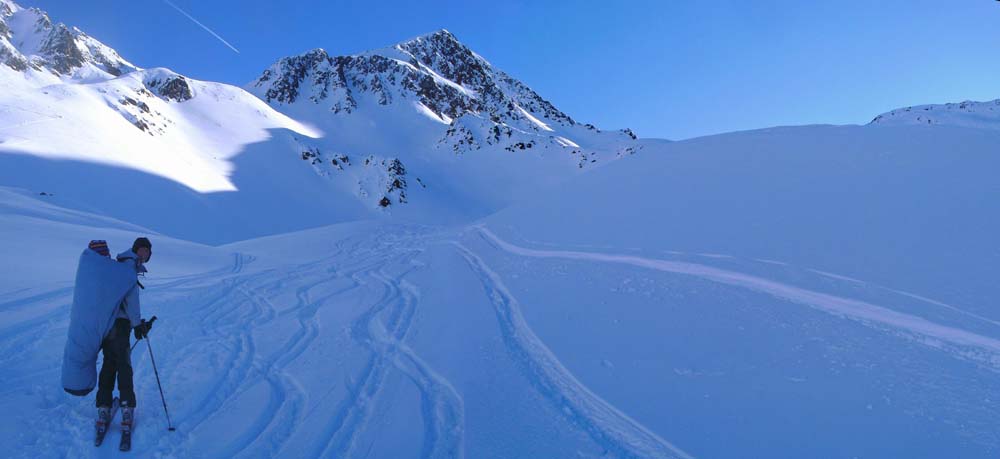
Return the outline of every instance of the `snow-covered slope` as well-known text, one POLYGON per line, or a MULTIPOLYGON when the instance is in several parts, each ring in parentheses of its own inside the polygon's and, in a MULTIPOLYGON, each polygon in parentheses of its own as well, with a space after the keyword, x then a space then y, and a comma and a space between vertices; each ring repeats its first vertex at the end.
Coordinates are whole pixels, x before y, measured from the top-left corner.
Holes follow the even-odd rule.
POLYGON ((547 194, 547 200, 517 204, 485 220, 483 229, 470 231, 469 246, 491 265, 539 337, 586 386, 654 432, 698 457, 990 457, 1000 452, 1000 440, 993 426, 1000 412, 990 401, 1000 388, 1000 312, 996 234, 1000 234, 1000 203, 995 172, 1000 166, 1000 133, 993 129, 878 125, 775 128, 713 136, 663 145, 660 150, 610 165, 547 194))
POLYGON ((388 211, 406 218, 455 213, 468 217, 485 215, 521 198, 532 197, 540 185, 550 184, 642 149, 631 131, 602 132, 593 126, 579 124, 522 83, 499 70, 456 39, 450 32, 443 30, 388 47, 351 56, 329 56, 322 48, 279 60, 246 88, 284 113, 319 127, 325 133, 322 139, 302 139, 303 149, 310 151, 309 160, 339 184, 349 184, 360 199, 392 206, 388 211), (375 177, 358 167, 360 157, 377 164, 399 162, 410 177, 403 190, 393 185, 395 177, 375 177), (424 192, 420 198, 406 200, 405 193, 424 192), (344 165, 342 157, 351 158, 351 165, 344 165))
POLYGON ((153 457, 578 457, 582 458, 789 457, 998 457, 1000 326, 998 268, 1000 133, 986 116, 974 124, 960 109, 946 122, 773 128, 673 142, 633 139, 628 132, 599 132, 576 122, 443 32, 347 58, 316 52, 282 60, 249 87, 267 103, 237 88, 119 62, 117 76, 96 57, 74 65, 40 46, 49 29, 35 26, 41 14, 0 0, 7 56, 22 56, 0 66, 0 312, 0 450, 8 457, 106 457, 114 445, 92 448, 93 399, 66 396, 58 385, 76 259, 89 239, 102 238, 121 251, 137 236, 149 236, 155 246, 142 297, 143 315, 160 317, 151 335, 132 355, 138 399, 134 454, 153 457), (168 432, 156 380, 160 379, 176 431, 168 432), (204 244, 268 235, 214 247, 204 244), (153 346, 160 377, 150 370, 153 346))
POLYGON ((0 66, 0 184, 50 194, 49 199, 67 207, 94 212, 140 224, 153 230, 210 243, 225 241, 325 224, 338 219, 361 219, 367 212, 349 195, 340 196, 297 158, 293 136, 317 135, 310 128, 279 113, 245 91, 229 85, 193 80, 163 69, 136 70, 118 77, 88 82, 72 80, 48 82, 42 72, 31 69, 20 72, 0 66))
POLYGON ((161 232, 213 243, 367 217, 372 213, 349 194, 341 195, 298 158, 301 153, 293 138, 321 135, 318 131, 280 113, 242 89, 228 85, 191 79, 165 69, 139 69, 120 58, 114 51, 77 30, 53 24, 42 11, 22 8, 6 0, 0 6, 3 23, 0 44, 9 49, 7 65, 0 65, 0 184, 48 194, 47 199, 59 205, 127 220, 161 232))
MULTIPOLYGON (((653 152, 612 164, 545 191, 546 199, 516 204, 471 226, 455 228, 364 222, 337 225, 208 248, 152 234, 155 248, 143 298, 144 313, 161 318, 150 337, 176 432, 168 432, 145 342, 134 353, 140 422, 133 443, 135 452, 162 457, 664 457, 995 457, 1000 448, 993 397, 1000 389, 1000 322, 994 237, 1000 230, 994 177, 1000 134, 993 130, 931 126, 808 126, 743 132, 658 145, 653 152)), ((112 445, 90 450, 93 402, 64 395, 57 384, 73 261, 88 239, 108 234, 116 248, 144 230, 95 215, 58 209, 47 197, 3 190, 7 247, 43 247, 20 262, 37 277, 54 265, 47 278, 26 290, 6 275, 0 282, 0 362, 9 372, 1 396, 0 447, 12 457, 105 456, 112 445)))
POLYGON ((72 80, 48 85, 36 72, 16 73, 8 69, 0 69, 0 78, 3 125, 0 129, 0 151, 54 159, 81 161, 122 167, 170 179, 201 193, 237 190, 230 179, 233 171, 232 159, 248 145, 265 141, 270 137, 268 130, 286 129, 309 133, 308 128, 272 110, 253 96, 235 87, 190 79, 165 69, 136 70, 117 77, 85 83, 72 80))
POLYGON ((894 110, 880 115, 873 119, 871 124, 894 125, 939 125, 969 127, 985 129, 1000 129, 1000 99, 984 102, 965 101, 960 103, 937 104, 913 106, 894 110))
POLYGON ((580 125, 518 81, 496 69, 444 31, 360 55, 331 58, 320 50, 278 61, 248 88, 264 100, 234 86, 191 79, 166 69, 139 69, 81 31, 53 23, 41 10, 23 8, 5 0, 1 9, 0 47, 8 50, 6 65, 0 65, 0 184, 49 193, 59 204, 131 221, 162 232, 214 244, 359 219, 390 218, 439 224, 461 222, 487 215, 514 201, 535 196, 537 190, 643 148, 630 131, 602 132, 590 125, 580 125))

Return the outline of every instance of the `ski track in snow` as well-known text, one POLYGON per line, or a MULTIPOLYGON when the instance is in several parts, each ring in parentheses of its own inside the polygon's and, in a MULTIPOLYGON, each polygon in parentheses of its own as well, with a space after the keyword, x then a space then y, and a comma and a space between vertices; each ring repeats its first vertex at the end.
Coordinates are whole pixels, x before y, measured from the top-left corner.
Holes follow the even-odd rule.
MULTIPOLYGON (((406 343, 422 298, 418 287, 404 278, 422 265, 415 262, 428 233, 378 233, 339 242, 335 251, 318 261, 245 273, 254 258, 237 253, 231 266, 195 275, 153 279, 146 283, 164 311, 176 308, 175 321, 187 321, 197 332, 172 347, 156 345, 168 403, 177 432, 163 435, 164 422, 158 401, 144 394, 138 416, 133 448, 163 456, 273 457, 302 454, 312 457, 353 457, 370 453, 370 446, 361 442, 372 424, 389 376, 394 371, 416 386, 424 429, 420 458, 452 458, 465 456, 465 409, 461 394, 406 343), (347 396, 324 403, 328 394, 309 394, 287 367, 308 351, 322 332, 316 313, 348 293, 374 299, 348 326, 349 339, 370 352, 361 368, 348 375, 347 396), (205 444, 207 435, 220 417, 239 408, 244 396, 264 384, 261 408, 242 421, 224 442, 205 444), (278 320, 292 320, 299 328, 265 351, 259 347, 253 330, 278 320), (206 364, 214 368, 182 403, 171 404, 174 374, 198 374, 206 364), (313 429, 304 444, 290 444, 290 440, 303 426, 313 429), (317 296, 318 287, 337 279, 337 288, 317 296), (294 292, 294 304, 284 305, 276 300, 287 292, 294 292)), ((689 457, 600 398, 576 380, 530 329, 521 316, 518 303, 498 277, 476 254, 450 240, 482 283, 511 357, 539 393, 553 404, 553 411, 589 435, 606 453, 616 457, 689 457)), ((41 426, 33 441, 37 445, 85 445, 91 442, 90 411, 75 399, 49 399, 48 413, 72 413, 68 420, 41 426)), ((64 334, 65 324, 47 332, 50 325, 64 319, 55 305, 52 311, 0 332, 2 343, 21 349, 34 345, 44 333, 64 334)), ((73 290, 63 288, 0 304, 0 311, 39 304, 66 304, 73 290)), ((139 343, 133 356, 137 390, 147 391, 150 378, 144 343, 139 343)), ((38 370, 50 375, 55 369, 38 370)))
MULTIPOLYGON (((870 303, 806 289, 755 276, 694 263, 643 258, 631 255, 596 253, 576 251, 540 250, 521 247, 504 241, 486 227, 481 225, 475 227, 485 241, 499 250, 524 257, 545 258, 624 264, 660 271, 694 276, 722 284, 743 288, 816 309, 843 318, 853 320, 878 329, 887 330, 929 346, 948 351, 953 356, 985 365, 992 370, 1000 373, 1000 340, 953 327, 938 324, 918 316, 904 313, 870 303)), ((949 305, 931 300, 932 303, 993 324, 997 322, 967 312, 949 305)), ((893 291, 923 301, 928 299, 893 289, 893 291)))
MULTIPOLYGON (((481 257, 445 233, 385 231, 345 238, 320 260, 248 271, 254 257, 236 254, 232 265, 196 275, 151 279, 147 283, 161 310, 176 309, 174 320, 195 332, 169 346, 156 345, 167 398, 177 432, 163 435, 164 419, 157 399, 149 397, 151 380, 144 343, 139 343, 133 357, 138 389, 144 393, 134 440, 134 448, 164 457, 210 456, 227 457, 355 457, 369 454, 380 405, 392 373, 401 376, 417 389, 424 430, 420 458, 465 457, 465 406, 460 393, 406 343, 421 304, 420 288, 405 278, 422 265, 415 261, 430 241, 454 248, 481 284, 488 304, 492 305, 508 356, 541 397, 548 401, 553 412, 590 437, 610 457, 691 457, 590 391, 558 359, 525 322, 517 299, 481 257), (339 333, 369 353, 345 377, 348 386, 338 399, 331 399, 335 384, 325 393, 309 393, 289 367, 331 333, 339 333), (206 436, 229 413, 238 412, 246 396, 255 396, 259 408, 247 415, 224 442, 206 444, 206 436), (350 301, 360 312, 344 328, 323 330, 318 314, 322 309, 350 301), (214 368, 180 404, 171 404, 178 375, 196 373, 207 364, 214 368), (255 329, 280 322, 295 329, 262 350, 255 338, 255 329), (305 441, 290 440, 305 428, 305 441)), ((471 228, 491 247, 518 256, 622 264, 691 276, 763 293, 906 337, 1000 371, 1000 341, 865 302, 804 289, 755 276, 693 263, 651 259, 633 255, 525 248, 503 241, 483 225, 471 228)), ((73 445, 89 445, 92 435, 90 403, 55 396, 30 381, 58 374, 58 364, 35 365, 6 383, 3 396, 20 393, 40 398, 41 417, 32 420, 21 443, 29 449, 44 447, 59 455, 71 455, 73 445)), ((0 361, 4 367, 25 365, 42 343, 65 335, 64 309, 73 294, 70 287, 43 291, 19 291, 0 296, 0 313, 17 315, 29 307, 42 311, 0 329, 0 343, 9 350, 0 361)), ((964 313, 961 309, 912 294, 895 292, 964 313)))
MULTIPOLYGON (((366 286, 375 285, 383 292, 373 306, 353 322, 350 328, 352 338, 370 349, 372 353, 346 399, 342 401, 319 437, 329 439, 311 452, 318 457, 352 457, 364 427, 370 420, 387 375, 393 368, 400 371, 416 385, 421 395, 425 430, 422 458, 464 457, 464 409, 462 399, 449 382, 435 372, 407 346, 403 342, 412 325, 419 296, 416 287, 401 279, 415 267, 394 276, 383 273, 386 262, 382 260, 349 274, 357 284, 366 286)), ((399 263, 405 265, 420 252, 408 249, 399 250, 393 243, 374 249, 374 253, 396 252, 393 256, 400 258, 399 263)), ((411 243, 403 243, 399 247, 408 247, 411 243)), ((384 235, 376 240, 386 240, 384 235)))
MULTIPOLYGON (((242 272, 254 259, 238 253, 232 266, 201 274, 154 280, 146 284, 164 307, 184 305, 190 312, 191 325, 201 333, 174 348, 156 347, 168 403, 177 432, 165 435, 159 432, 164 423, 158 400, 144 398, 137 416, 134 448, 166 457, 182 457, 201 454, 222 457, 278 457, 285 454, 288 441, 311 413, 327 421, 322 435, 311 437, 310 454, 323 457, 343 457, 356 455, 359 440, 371 420, 388 374, 396 370, 417 387, 425 429, 420 457, 427 458, 464 457, 464 406, 460 394, 404 342, 419 305, 419 289, 402 278, 418 266, 409 262, 420 252, 410 248, 414 238, 377 234, 348 247, 347 242, 337 243, 338 251, 324 259, 279 270, 275 268, 248 274, 242 272), (381 292, 379 297, 351 326, 351 338, 372 352, 367 365, 351 378, 358 382, 332 413, 307 409, 308 394, 286 368, 309 349, 321 332, 316 313, 342 295, 362 288, 381 292), (207 452, 200 428, 239 405, 242 396, 264 383, 268 394, 259 413, 237 426, 233 437, 207 452), (211 380, 199 385, 184 404, 171 404, 171 373, 197 372, 213 355, 219 357, 211 380), (253 330, 278 319, 292 319, 299 329, 269 351, 258 349, 253 330), (352 280, 347 286, 315 296, 314 289, 331 280, 352 280), (283 309, 270 299, 294 290, 296 303, 283 309), (397 263, 405 269, 392 275, 385 273, 397 263)), ((62 288, 0 303, 0 311, 52 304, 51 310, 0 331, 0 344, 22 352, 5 353, 4 365, 18 365, 28 349, 39 344, 45 334, 60 336, 65 333, 64 309, 72 294, 72 288, 62 288)), ((50 406, 45 419, 59 419, 33 430, 32 444, 71 448, 92 443, 92 415, 78 399, 45 397, 50 406)), ((138 392, 147 384, 146 351, 140 342, 132 355, 138 392)), ((55 365, 18 376, 18 381, 59 373, 55 365)))
POLYGON ((521 314, 519 302, 507 289, 498 275, 485 264, 482 259, 465 247, 456 243, 457 249, 481 282, 495 310, 505 344, 513 360, 537 390, 552 404, 554 409, 575 425, 586 431, 596 443, 617 457, 652 458, 691 458, 689 455, 642 426, 589 390, 570 373, 529 327, 521 314))

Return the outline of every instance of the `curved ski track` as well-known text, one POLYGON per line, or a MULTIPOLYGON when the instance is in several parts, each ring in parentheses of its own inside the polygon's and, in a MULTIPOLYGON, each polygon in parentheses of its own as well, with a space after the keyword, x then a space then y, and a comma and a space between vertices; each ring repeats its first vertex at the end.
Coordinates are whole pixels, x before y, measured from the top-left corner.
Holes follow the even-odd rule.
MULTIPOLYGON (((994 371, 1000 372, 1000 340, 968 331, 963 329, 936 323, 922 317, 897 311, 863 301, 838 296, 807 289, 756 276, 695 263, 645 258, 633 255, 599 253, 593 252, 530 249, 506 242, 484 226, 474 227, 487 243, 500 250, 517 256, 622 264, 660 271, 693 276, 719 283, 762 293, 794 303, 807 306, 841 318, 849 319, 880 330, 887 331, 948 352, 954 357, 982 364, 994 371)), ((965 311, 950 305, 898 290, 887 289, 898 294, 932 304, 996 325, 997 322, 965 311)))
POLYGON ((523 318, 518 301, 508 290, 497 273, 493 271, 477 256, 464 246, 456 244, 457 249, 480 280, 495 310, 505 344, 511 357, 535 388, 552 404, 556 411, 567 417, 569 421, 585 430, 595 442, 617 457, 642 458, 690 458, 691 456, 650 431, 593 393, 574 377, 535 334, 523 318))

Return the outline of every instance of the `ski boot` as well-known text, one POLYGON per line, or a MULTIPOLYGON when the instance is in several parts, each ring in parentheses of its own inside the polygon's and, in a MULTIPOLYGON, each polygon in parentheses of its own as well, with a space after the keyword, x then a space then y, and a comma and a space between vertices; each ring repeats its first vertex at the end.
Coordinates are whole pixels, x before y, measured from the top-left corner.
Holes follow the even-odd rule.
POLYGON ((95 446, 99 446, 101 445, 106 434, 111 420, 111 406, 106 407, 98 407, 98 416, 95 424, 96 430, 95 446))

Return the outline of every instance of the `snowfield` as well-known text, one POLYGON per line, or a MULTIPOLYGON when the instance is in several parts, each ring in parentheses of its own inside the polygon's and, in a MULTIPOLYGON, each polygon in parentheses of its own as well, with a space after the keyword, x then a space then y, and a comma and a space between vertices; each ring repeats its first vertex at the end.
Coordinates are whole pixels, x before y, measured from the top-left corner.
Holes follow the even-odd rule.
POLYGON ((1000 455, 1000 281, 1000 179, 1000 136, 996 102, 919 106, 887 112, 868 125, 778 127, 671 142, 580 124, 441 30, 394 46, 346 57, 315 50, 279 60, 245 88, 192 80, 167 69, 138 69, 95 39, 8 0, 0 0, 0 412, 0 449, 6 457, 300 458, 826 458, 993 458, 1000 455), (62 391, 60 374, 77 260, 91 239, 106 239, 115 254, 140 235, 152 239, 152 254, 141 295, 143 315, 159 319, 132 355, 138 404, 131 454, 116 450, 117 424, 99 449, 94 447, 95 396, 73 397, 62 391), (169 431, 151 361, 154 354, 174 431, 169 431))
MULTIPOLYGON (((993 179, 1000 139, 993 131, 937 127, 818 127, 753 131, 670 143, 548 190, 545 199, 519 204, 474 223, 441 226, 359 221, 211 247, 153 234, 154 254, 143 295, 144 315, 160 317, 151 337, 176 432, 168 433, 146 346, 140 342, 134 357, 139 404, 134 451, 161 457, 992 457, 998 452, 996 395, 1000 389, 1000 316, 993 306, 998 252, 985 248, 999 229, 993 179), (963 148, 942 153, 953 141, 963 148)), ((4 410, 2 446, 16 457, 117 455, 112 447, 91 448, 93 399, 69 397, 57 385, 75 258, 89 238, 106 237, 114 250, 148 229, 53 205, 43 197, 8 188, 3 194, 4 238, 22 242, 5 247, 12 271, 0 285, 4 368, 11 369, 1 402, 4 410)))

